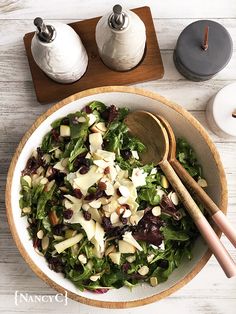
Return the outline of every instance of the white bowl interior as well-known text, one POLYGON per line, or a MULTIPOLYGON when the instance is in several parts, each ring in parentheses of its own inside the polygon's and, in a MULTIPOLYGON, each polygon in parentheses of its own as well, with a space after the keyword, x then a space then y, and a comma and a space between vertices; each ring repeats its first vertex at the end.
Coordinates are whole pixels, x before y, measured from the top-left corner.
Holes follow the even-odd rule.
POLYGON ((208 192, 215 202, 219 204, 220 198, 220 179, 217 167, 215 161, 209 148, 197 129, 184 117, 173 109, 156 100, 141 95, 121 92, 108 92, 99 94, 88 96, 66 105, 47 118, 34 132, 27 142, 22 151, 17 162, 13 176, 11 192, 11 203, 13 210, 13 217, 17 233, 24 248, 36 265, 52 280, 59 285, 72 292, 79 295, 96 300, 120 302, 118 301, 132 301, 148 297, 166 290, 175 284, 189 273, 208 249, 200 237, 197 241, 193 253, 193 259, 184 263, 172 273, 167 282, 161 284, 154 288, 147 285, 140 285, 134 288, 131 292, 126 288, 122 288, 118 290, 112 290, 104 294, 96 294, 89 292, 81 292, 68 280, 61 275, 49 269, 44 258, 38 255, 34 250, 26 228, 27 224, 26 219, 21 217, 21 211, 18 203, 20 187, 20 175, 32 151, 40 145, 42 138, 50 129, 50 124, 57 119, 73 112, 80 110, 89 102, 95 100, 101 101, 108 105, 114 104, 119 107, 126 106, 133 110, 141 109, 160 114, 167 118, 174 129, 176 136, 186 138, 196 151, 199 160, 203 167, 204 175, 209 185, 208 192))

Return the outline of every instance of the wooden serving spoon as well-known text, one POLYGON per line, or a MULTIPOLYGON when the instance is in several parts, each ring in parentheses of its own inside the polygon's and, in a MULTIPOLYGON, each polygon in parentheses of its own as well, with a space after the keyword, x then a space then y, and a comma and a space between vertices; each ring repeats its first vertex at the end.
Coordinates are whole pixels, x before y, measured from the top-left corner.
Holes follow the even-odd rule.
POLYGON ((159 120, 151 113, 144 111, 133 111, 126 117, 125 121, 131 133, 132 134, 140 139, 146 146, 146 151, 141 155, 141 159, 144 164, 153 163, 160 166, 160 167, 165 174, 168 180, 176 192, 195 223, 195 224, 224 271, 228 278, 236 275, 236 265, 230 256, 205 217, 173 169, 167 159, 169 151, 169 140, 167 132, 159 120))
POLYGON ((236 231, 230 223, 225 215, 207 194, 191 176, 187 171, 176 158, 176 141, 174 133, 170 125, 166 119, 161 116, 157 115, 155 116, 160 120, 162 124, 165 128, 167 132, 169 140, 169 151, 168 158, 169 162, 172 166, 179 177, 182 179, 183 183, 187 185, 189 189, 198 199, 204 206, 216 224, 220 229, 226 236, 236 248, 236 231))

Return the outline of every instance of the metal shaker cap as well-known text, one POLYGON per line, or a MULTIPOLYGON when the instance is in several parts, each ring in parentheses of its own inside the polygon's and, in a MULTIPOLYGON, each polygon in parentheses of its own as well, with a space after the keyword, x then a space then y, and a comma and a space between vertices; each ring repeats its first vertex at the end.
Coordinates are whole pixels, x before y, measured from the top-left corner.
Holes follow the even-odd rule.
POLYGON ((38 29, 37 36, 38 37, 40 41, 47 43, 48 43, 52 42, 55 38, 56 36, 56 32, 55 28, 51 25, 46 25, 43 20, 42 18, 38 17, 37 16, 34 20, 34 24, 37 28, 38 29))
POLYGON ((113 29, 118 30, 123 30, 127 27, 129 23, 129 19, 126 13, 124 12, 122 12, 122 8, 120 4, 119 6, 118 4, 113 7, 113 12, 110 16, 108 22, 109 26, 113 29))

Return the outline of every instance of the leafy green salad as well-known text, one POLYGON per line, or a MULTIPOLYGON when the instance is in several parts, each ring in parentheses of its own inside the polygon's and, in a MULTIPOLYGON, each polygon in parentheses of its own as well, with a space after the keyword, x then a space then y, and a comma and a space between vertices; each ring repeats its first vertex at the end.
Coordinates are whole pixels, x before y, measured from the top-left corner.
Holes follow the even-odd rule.
MULTIPOLYGON (((166 281, 175 268, 185 259, 191 259, 191 253, 194 242, 199 234, 192 220, 183 207, 178 197, 159 167, 152 164, 143 165, 139 156, 145 149, 144 144, 130 134, 123 120, 130 111, 126 108, 118 108, 114 105, 108 106, 98 101, 94 101, 86 106, 82 111, 75 112, 52 123, 52 129, 45 135, 40 146, 32 154, 22 172, 21 181, 20 207, 29 224, 28 229, 35 250, 46 259, 50 269, 62 273, 81 290, 91 290, 101 294, 111 289, 126 286, 131 288, 142 281, 154 286, 166 281)), ((201 168, 197 161, 194 151, 184 139, 178 139, 177 144, 177 158, 198 183, 206 187, 206 182, 202 177, 201 168)))

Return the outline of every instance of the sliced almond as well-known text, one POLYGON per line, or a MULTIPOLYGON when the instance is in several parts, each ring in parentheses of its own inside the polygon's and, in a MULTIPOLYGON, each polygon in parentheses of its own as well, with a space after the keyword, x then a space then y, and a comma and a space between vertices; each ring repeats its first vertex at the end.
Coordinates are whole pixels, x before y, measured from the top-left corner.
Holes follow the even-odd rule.
POLYGON ((99 200, 95 200, 91 202, 88 204, 92 207, 97 209, 101 207, 101 201, 99 200))
POLYGON ((154 287, 158 285, 158 281, 156 277, 151 277, 150 280, 151 287, 152 286, 154 287))
POLYGON ((43 239, 44 235, 44 234, 43 230, 39 230, 37 233, 38 240, 39 239, 43 239))
POLYGON ((155 255, 153 254, 149 254, 147 257, 148 264, 149 262, 150 264, 153 259, 155 255))
POLYGON ((113 212, 110 217, 111 223, 114 224, 118 222, 119 222, 119 215, 115 212, 113 212))
POLYGON ((24 207, 22 210, 23 213, 27 214, 31 212, 31 207, 24 207))
POLYGON ((90 208, 89 204, 83 204, 82 207, 83 210, 88 211, 89 207, 90 208))
POLYGON ((44 169, 41 165, 37 170, 36 172, 38 175, 42 175, 44 171, 44 169))
POLYGON ((115 191, 113 186, 111 182, 107 181, 106 183, 106 187, 105 191, 106 195, 110 196, 114 194, 115 191))
POLYGON ((49 243, 49 237, 48 236, 44 236, 42 239, 41 246, 42 246, 42 250, 45 251, 48 249, 49 243))
POLYGON ((104 197, 103 197, 99 199, 102 205, 104 205, 108 204, 110 200, 108 198, 104 197))
POLYGON ((87 259, 85 255, 84 254, 80 254, 78 257, 78 259, 81 263, 82 264, 86 264, 87 263, 87 259))
POLYGON ((161 207, 160 206, 156 206, 152 208, 152 213, 155 217, 156 215, 156 217, 161 215, 161 207))
POLYGON ((138 271, 139 274, 143 276, 147 275, 149 271, 149 267, 148 267, 145 265, 141 267, 138 271))
POLYGON ((92 275, 90 278, 90 280, 94 282, 98 280, 99 278, 100 280, 101 275, 99 274, 97 275, 92 275))
POLYGON ((124 218, 129 218, 131 215, 132 214, 130 210, 128 209, 126 209, 122 216, 124 218))
POLYGON ((179 202, 178 196, 177 193, 173 192, 170 197, 172 202, 173 202, 173 204, 177 206, 179 202))
POLYGON ((136 256, 135 255, 132 255, 127 257, 126 256, 126 260, 130 263, 134 262, 136 260, 136 256))
POLYGON ((30 176, 27 175, 22 178, 22 179, 26 181, 29 187, 33 186, 32 185, 32 180, 30 176))
POLYGON ((198 185, 203 188, 207 187, 208 185, 206 180, 201 178, 198 180, 198 185))
POLYGON ((130 196, 130 192, 128 188, 125 186, 122 185, 118 188, 122 196, 125 196, 123 197, 128 198, 130 196))
POLYGON ((137 159, 138 160, 139 160, 139 156, 137 151, 131 151, 133 158, 137 159))
POLYGON ((40 184, 45 185, 47 182, 48 184, 48 179, 44 177, 44 178, 40 180, 40 184))
POLYGON ((117 200, 120 205, 123 205, 127 203, 127 198, 123 196, 122 196, 117 199, 119 200, 117 200))
POLYGON ((163 174, 161 177, 161 186, 166 189, 169 187, 169 183, 167 179, 163 174))
POLYGON ((116 251, 115 246, 113 245, 109 246, 105 251, 105 256, 107 256, 111 253, 116 251))
POLYGON ((120 207, 117 207, 116 211, 119 216, 123 213, 124 213, 125 209, 123 206, 118 206, 120 207))
POLYGON ((82 123, 86 122, 86 118, 82 116, 78 118, 77 117, 77 121, 80 123, 82 123))

